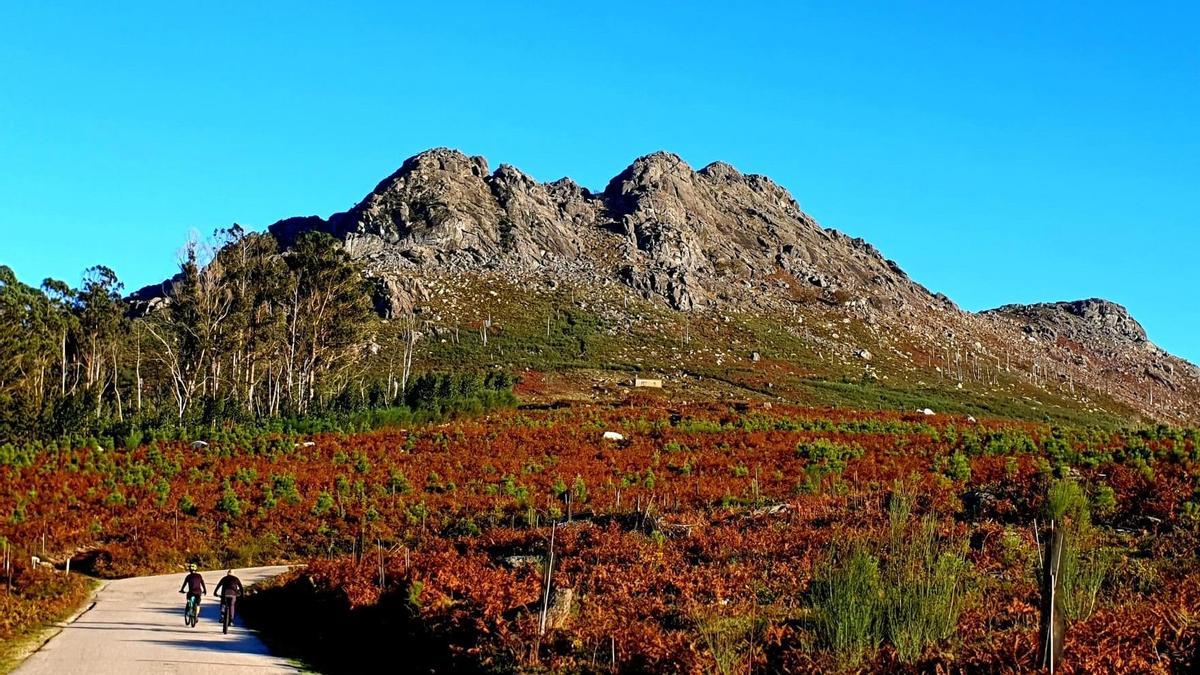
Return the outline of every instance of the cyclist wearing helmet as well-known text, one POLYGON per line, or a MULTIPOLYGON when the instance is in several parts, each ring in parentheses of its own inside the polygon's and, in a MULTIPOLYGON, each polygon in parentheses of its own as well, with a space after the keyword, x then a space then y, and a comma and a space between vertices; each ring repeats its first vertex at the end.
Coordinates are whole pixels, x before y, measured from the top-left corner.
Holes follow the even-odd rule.
POLYGON ((206 585, 203 578, 197 571, 197 565, 193 563, 188 565, 189 574, 185 578, 179 592, 187 594, 186 599, 189 607, 193 601, 197 609, 200 601, 200 600, 206 592, 206 585))

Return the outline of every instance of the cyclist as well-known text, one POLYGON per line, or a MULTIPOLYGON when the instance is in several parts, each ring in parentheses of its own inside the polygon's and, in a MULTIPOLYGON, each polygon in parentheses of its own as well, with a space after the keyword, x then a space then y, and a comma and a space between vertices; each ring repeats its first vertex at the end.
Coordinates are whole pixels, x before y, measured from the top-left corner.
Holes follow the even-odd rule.
POLYGON ((234 607, 236 599, 243 593, 243 586, 241 580, 233 574, 233 569, 228 570, 227 575, 222 578, 214 589, 214 596, 221 597, 221 609, 223 618, 228 611, 228 619, 231 624, 234 617, 234 607))
MULTIPOLYGON (((194 601, 197 609, 201 599, 206 593, 206 586, 203 578, 197 571, 197 565, 193 563, 188 565, 189 574, 185 578, 179 592, 186 593, 186 599, 189 605, 194 601)), ((185 616, 185 620, 189 618, 185 616)))

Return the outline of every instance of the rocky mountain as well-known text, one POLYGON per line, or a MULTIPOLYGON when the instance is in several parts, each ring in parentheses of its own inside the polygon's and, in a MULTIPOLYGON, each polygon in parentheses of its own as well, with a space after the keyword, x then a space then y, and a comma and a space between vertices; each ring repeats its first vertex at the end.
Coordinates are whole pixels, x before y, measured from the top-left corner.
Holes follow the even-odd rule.
POLYGON ((1151 348, 1145 330, 1122 306, 1106 300, 1094 298, 1069 302, 1042 303, 1030 305, 1006 305, 986 312, 1008 317, 1022 324, 1024 332, 1056 342, 1059 338, 1100 350, 1120 348, 1151 348))
MULTIPOLYGON (((620 288, 625 301, 607 310, 607 322, 629 326, 637 322, 627 310, 628 296, 704 320, 729 322, 731 314, 767 317, 840 371, 919 388, 936 379, 939 387, 977 388, 982 396, 1020 398, 1037 407, 1047 396, 1087 410, 1115 410, 1171 421, 1200 418, 1200 370, 1152 346, 1140 325, 1120 306, 1101 300, 1004 307, 978 314, 964 312, 943 295, 931 293, 866 242, 820 226, 787 191, 764 176, 743 174, 721 161, 695 171, 676 155, 660 152, 639 158, 596 193, 566 178, 542 184, 508 164, 491 171, 486 160, 441 147, 413 156, 350 210, 327 217, 289 218, 269 228, 286 247, 301 231, 318 230, 332 234, 384 284, 393 313, 406 311, 447 290, 437 279, 479 277, 520 288, 566 285, 581 289, 620 288)), ((457 306, 471 306, 471 298, 462 298, 457 306)))
POLYGON ((324 219, 313 217, 287 219, 270 228, 285 243, 306 229, 321 229, 342 238, 350 252, 378 269, 498 267, 600 274, 619 279, 646 297, 660 297, 676 309, 688 310, 730 300, 730 286, 748 288, 780 273, 814 293, 832 299, 837 291, 863 290, 864 294, 886 300, 894 310, 932 297, 867 243, 818 226, 786 191, 764 176, 742 174, 728 164, 715 163, 695 172, 679 156, 661 152, 639 158, 596 195, 566 178, 542 185, 508 164, 490 172, 485 160, 442 147, 411 158, 351 210, 324 219))
POLYGON ((1194 395, 1195 384, 1200 378, 1200 368, 1161 349, 1149 340, 1145 330, 1129 313, 1125 307, 1107 300, 1093 298, 1084 300, 1026 305, 1006 305, 983 313, 1009 322, 1026 336, 1066 355, 1076 365, 1103 373, 1111 386, 1119 382, 1151 382, 1159 386, 1147 388, 1144 393, 1149 403, 1156 390, 1161 390, 1158 396, 1194 395))

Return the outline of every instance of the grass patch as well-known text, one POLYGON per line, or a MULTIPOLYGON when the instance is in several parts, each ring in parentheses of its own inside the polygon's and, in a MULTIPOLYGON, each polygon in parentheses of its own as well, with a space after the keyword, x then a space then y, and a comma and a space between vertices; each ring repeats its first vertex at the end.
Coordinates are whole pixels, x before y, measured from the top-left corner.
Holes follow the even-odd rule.
POLYGON ((18 568, 14 576, 14 583, 12 592, 0 591, 0 673, 12 672, 45 639, 47 630, 56 623, 65 620, 84 603, 98 584, 96 580, 77 574, 71 574, 45 569, 18 568))

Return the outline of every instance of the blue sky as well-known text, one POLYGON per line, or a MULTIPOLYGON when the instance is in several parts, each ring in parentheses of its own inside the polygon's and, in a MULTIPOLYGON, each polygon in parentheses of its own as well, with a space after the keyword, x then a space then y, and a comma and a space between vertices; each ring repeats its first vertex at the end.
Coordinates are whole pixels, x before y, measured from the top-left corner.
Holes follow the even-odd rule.
POLYGON ((576 3, 291 3, 2 3, 0 14, 0 259, 30 283, 49 275, 76 282, 84 266, 111 265, 132 289, 168 275, 186 235, 237 222, 259 229, 286 215, 327 214, 350 207, 407 157, 431 146, 452 146, 549 180, 568 175, 596 190, 637 156, 659 149, 675 151, 697 168, 717 159, 775 178, 822 224, 868 239, 922 283, 973 310, 1000 304, 1101 296, 1127 305, 1159 345, 1200 362, 1200 40, 1200 11, 1194 3, 1024 2, 599 3, 578 11, 576 3))

